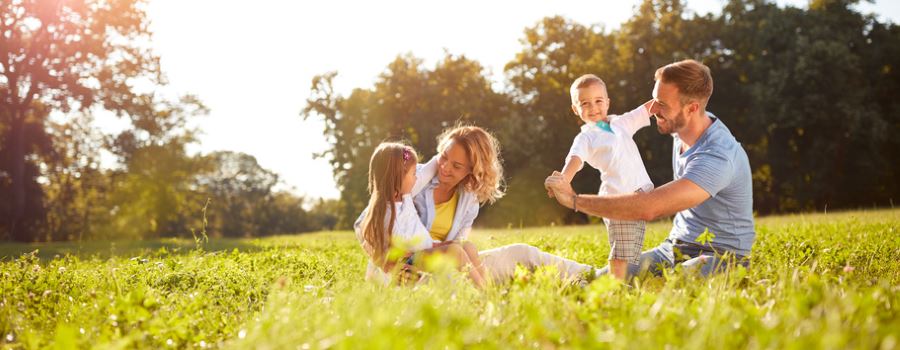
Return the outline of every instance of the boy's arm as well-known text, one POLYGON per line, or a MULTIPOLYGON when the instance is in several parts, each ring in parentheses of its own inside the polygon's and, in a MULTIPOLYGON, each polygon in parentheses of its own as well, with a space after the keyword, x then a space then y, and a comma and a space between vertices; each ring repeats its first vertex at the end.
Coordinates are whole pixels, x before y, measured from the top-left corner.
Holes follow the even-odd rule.
POLYGON ((640 106, 624 114, 615 117, 612 122, 619 125, 628 131, 629 135, 632 135, 642 128, 650 125, 650 108, 653 100, 649 100, 640 106))
POLYGON ((564 177, 567 182, 571 183, 574 176, 583 166, 583 162, 581 158, 576 155, 568 157, 567 161, 563 169, 562 168, 562 173, 564 177))
MULTIPOLYGON (((575 155, 570 155, 567 159, 567 161, 562 170, 562 173, 566 182, 570 183, 574 176, 583 166, 583 162, 579 156, 575 155)), ((548 196, 553 197, 553 192, 548 190, 548 196)))
POLYGON ((584 159, 591 154, 591 139, 584 132, 577 134, 566 157, 566 160, 563 168, 561 172, 563 173, 567 182, 570 182, 576 173, 582 169, 584 165, 584 159))
POLYGON ((647 101, 641 106, 644 107, 647 111, 649 115, 651 108, 652 105, 654 100, 652 99, 647 101))

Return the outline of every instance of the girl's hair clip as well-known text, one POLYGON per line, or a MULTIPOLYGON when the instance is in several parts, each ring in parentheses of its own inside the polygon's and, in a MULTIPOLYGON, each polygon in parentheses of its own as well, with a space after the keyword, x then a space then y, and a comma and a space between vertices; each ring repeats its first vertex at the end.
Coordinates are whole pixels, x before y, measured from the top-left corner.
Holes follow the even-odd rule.
POLYGON ((407 149, 404 148, 402 152, 403 161, 406 162, 410 160, 411 158, 411 152, 407 149))

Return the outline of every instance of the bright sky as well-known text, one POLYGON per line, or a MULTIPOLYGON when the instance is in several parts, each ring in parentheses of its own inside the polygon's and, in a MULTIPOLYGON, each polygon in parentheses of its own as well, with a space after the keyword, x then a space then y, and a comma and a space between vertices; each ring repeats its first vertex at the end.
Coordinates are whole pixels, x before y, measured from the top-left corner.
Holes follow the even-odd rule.
MULTIPOLYGON (((409 52, 425 60, 425 67, 432 67, 446 50, 478 61, 492 72, 495 82, 502 82, 502 68, 521 48, 519 41, 525 28, 548 16, 561 15, 584 24, 598 23, 612 30, 631 17, 638 0, 559 1, 555 0, 483 1, 463 0, 453 1, 313 1, 149 0, 149 13, 156 51, 162 58, 162 67, 168 78, 172 93, 195 93, 212 111, 199 122, 201 144, 191 151, 206 153, 218 150, 240 151, 255 156, 262 166, 279 174, 285 187, 305 196, 335 198, 339 197, 328 161, 311 156, 328 147, 323 135, 323 124, 317 120, 303 121, 299 114, 309 93, 312 76, 334 70, 339 71, 334 87, 345 96, 355 87, 371 88, 376 78, 398 54, 409 52)), ((858 7, 862 12, 877 12, 882 19, 900 23, 900 1, 878 0, 874 4, 864 3, 858 7)), ((698 13, 719 12, 725 0, 690 0, 687 6, 698 13)), ((795 6, 806 6, 806 0, 781 0, 795 6)))

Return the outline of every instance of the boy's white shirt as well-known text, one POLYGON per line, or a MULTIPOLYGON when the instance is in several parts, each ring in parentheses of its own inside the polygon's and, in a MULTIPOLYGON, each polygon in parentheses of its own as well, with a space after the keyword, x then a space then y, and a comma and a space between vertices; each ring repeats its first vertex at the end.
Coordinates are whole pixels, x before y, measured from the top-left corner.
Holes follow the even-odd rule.
POLYGON ((650 125, 650 114, 643 105, 625 114, 610 116, 610 126, 612 133, 601 129, 594 123, 586 124, 581 127, 581 131, 575 138, 566 159, 567 163, 572 156, 577 156, 584 162, 601 171, 601 185, 598 193, 602 195, 613 194, 632 193, 640 189, 646 192, 652 190, 654 186, 645 168, 639 151, 632 137, 637 130, 650 125))
MULTIPOLYGON (((427 228, 423 225, 414 206, 412 197, 423 190, 437 173, 437 157, 433 157, 430 161, 422 166, 418 166, 416 172, 417 179, 410 194, 404 194, 399 202, 394 202, 396 216, 392 232, 393 242, 407 244, 410 251, 415 252, 432 248, 434 243, 427 228)), ((390 276, 377 267, 370 256, 369 257, 366 274, 366 279, 384 283, 390 283, 390 276)), ((362 246, 364 251, 368 254, 361 226, 367 212, 366 207, 354 223, 354 230, 357 238, 362 246)), ((389 209, 384 219, 384 226, 388 226, 390 218, 389 209)))

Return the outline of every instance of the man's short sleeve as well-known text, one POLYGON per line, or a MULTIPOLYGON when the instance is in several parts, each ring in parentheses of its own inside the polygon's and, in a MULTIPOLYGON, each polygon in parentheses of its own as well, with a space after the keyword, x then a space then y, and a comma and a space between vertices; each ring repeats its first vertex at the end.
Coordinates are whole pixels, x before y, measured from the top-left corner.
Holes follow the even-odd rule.
POLYGON ((684 175, 681 177, 688 179, 702 188, 712 197, 714 197, 731 182, 734 174, 734 168, 730 160, 726 157, 720 154, 713 152, 700 152, 700 153, 690 156, 685 165, 684 175))

